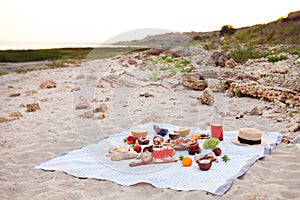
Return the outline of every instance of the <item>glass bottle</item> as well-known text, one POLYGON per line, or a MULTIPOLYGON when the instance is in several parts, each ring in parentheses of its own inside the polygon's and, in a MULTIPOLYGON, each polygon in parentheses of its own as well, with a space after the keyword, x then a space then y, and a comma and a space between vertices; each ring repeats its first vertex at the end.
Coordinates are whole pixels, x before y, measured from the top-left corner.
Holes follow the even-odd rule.
POLYGON ((211 118, 210 127, 211 125, 211 136, 220 140, 221 141, 223 141, 223 131, 224 121, 224 117, 219 114, 216 107, 214 107, 213 112, 211 118))

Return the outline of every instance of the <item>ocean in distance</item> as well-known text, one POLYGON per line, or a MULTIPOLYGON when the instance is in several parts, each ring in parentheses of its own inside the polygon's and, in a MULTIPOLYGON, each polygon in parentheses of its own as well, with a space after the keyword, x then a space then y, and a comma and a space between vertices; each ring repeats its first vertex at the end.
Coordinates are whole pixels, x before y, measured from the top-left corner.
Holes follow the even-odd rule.
POLYGON ((63 43, 43 42, 12 42, 0 41, 0 50, 28 50, 45 49, 64 48, 90 48, 113 47, 121 47, 119 46, 109 44, 93 43, 63 43))

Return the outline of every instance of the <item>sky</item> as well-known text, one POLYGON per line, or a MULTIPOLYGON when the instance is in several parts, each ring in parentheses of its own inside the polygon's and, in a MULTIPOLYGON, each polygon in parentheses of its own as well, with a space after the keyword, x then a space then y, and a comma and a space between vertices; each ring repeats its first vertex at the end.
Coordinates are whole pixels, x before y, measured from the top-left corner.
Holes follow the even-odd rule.
POLYGON ((198 31, 200 32, 220 30, 223 25, 231 24, 235 28, 265 23, 276 20, 281 17, 286 17, 289 12, 300 10, 300 0, 253 0, 249 1, 237 0, 170 0, 153 0, 149 1, 137 0, 0 0, 0 41, 17 42, 76 42, 93 42, 102 43, 122 33, 135 30, 148 28, 160 30, 168 30, 176 32, 181 32, 198 31))

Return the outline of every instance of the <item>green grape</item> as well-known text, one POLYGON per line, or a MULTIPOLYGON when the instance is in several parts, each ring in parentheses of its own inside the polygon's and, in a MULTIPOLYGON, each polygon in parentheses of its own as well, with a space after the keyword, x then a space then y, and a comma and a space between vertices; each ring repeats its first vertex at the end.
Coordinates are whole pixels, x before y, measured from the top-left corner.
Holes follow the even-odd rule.
POLYGON ((219 143, 220 142, 219 139, 215 138, 209 138, 211 139, 207 139, 203 144, 203 148, 206 149, 210 149, 208 148, 212 149, 216 147, 219 143))

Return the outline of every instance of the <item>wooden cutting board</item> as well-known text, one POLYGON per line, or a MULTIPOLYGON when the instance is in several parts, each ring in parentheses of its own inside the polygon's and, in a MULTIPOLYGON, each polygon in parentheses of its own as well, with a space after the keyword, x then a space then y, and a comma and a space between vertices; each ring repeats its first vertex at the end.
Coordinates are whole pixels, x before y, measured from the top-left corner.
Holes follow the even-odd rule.
POLYGON ((154 160, 152 160, 152 161, 148 163, 141 161, 134 162, 130 162, 129 165, 130 167, 134 167, 142 165, 157 164, 162 164, 166 163, 177 162, 177 159, 175 158, 171 158, 169 159, 165 159, 161 162, 157 162, 154 160))

